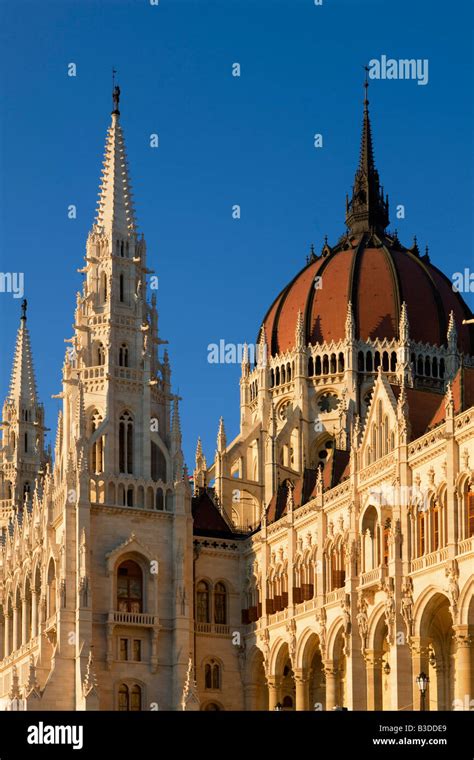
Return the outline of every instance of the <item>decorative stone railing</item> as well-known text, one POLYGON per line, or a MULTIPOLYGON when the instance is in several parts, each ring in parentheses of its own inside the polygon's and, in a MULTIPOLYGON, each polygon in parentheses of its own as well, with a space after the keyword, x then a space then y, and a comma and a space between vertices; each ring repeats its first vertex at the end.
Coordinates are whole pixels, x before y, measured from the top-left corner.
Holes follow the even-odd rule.
POLYGON ((158 624, 158 617, 147 613, 139 613, 116 611, 109 613, 109 622, 119 624, 149 627, 158 624))
POLYGON ((330 604, 344 600, 345 593, 345 589, 346 588, 342 587, 329 592, 326 595, 326 604, 330 604))
POLYGON ((226 636, 230 634, 230 626, 225 624, 214 624, 210 623, 196 622, 196 633, 201 634, 210 634, 223 636, 224 635, 226 636))
POLYGON ((474 552, 474 536, 469 537, 469 538, 459 541, 458 546, 458 555, 461 555, 474 552))
POLYGON ((361 574, 360 579, 359 588, 367 588, 374 585, 381 585, 383 582, 387 574, 387 568, 384 566, 380 566, 369 571, 365 572, 361 574))
POLYGON ((448 547, 444 547, 435 551, 418 558, 413 559, 410 564, 410 572, 416 572, 420 570, 433 567, 446 561, 448 556, 448 547))

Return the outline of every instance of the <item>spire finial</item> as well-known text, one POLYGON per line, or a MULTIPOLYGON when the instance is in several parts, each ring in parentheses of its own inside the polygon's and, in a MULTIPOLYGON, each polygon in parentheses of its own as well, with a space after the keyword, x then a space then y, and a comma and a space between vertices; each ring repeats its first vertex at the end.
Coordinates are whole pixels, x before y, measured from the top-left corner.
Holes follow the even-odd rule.
POLYGON ((119 107, 120 93, 120 87, 115 84, 115 75, 117 72, 115 68, 112 68, 112 87, 113 109, 112 114, 120 115, 119 107))
POLYGON ((365 66, 365 76, 364 87, 365 93, 361 145, 359 162, 354 181, 351 200, 346 200, 346 225, 354 234, 374 231, 383 235, 389 223, 389 213, 388 198, 384 196, 374 159, 372 137, 368 106, 368 76, 369 68, 365 66))
POLYGON ((26 315, 27 311, 27 301, 25 298, 22 302, 21 307, 22 312, 21 319, 22 320, 26 321, 27 317, 26 315))

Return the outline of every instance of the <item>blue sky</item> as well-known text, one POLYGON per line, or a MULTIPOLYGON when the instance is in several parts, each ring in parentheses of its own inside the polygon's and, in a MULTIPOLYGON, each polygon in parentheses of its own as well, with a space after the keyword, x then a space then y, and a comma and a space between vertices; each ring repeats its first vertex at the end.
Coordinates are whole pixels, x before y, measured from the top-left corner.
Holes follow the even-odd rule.
MULTIPOLYGON (((0 2, 0 272, 23 271, 39 389, 53 436, 59 402, 50 395, 59 392, 65 337, 70 337, 87 233, 93 221, 106 128, 110 120, 111 65, 118 69, 122 95, 121 107, 139 226, 147 240, 149 263, 159 274, 158 306, 161 336, 169 340, 173 384, 183 398, 181 409, 185 457, 192 468, 197 435, 201 435, 208 460, 214 455, 218 418, 224 415, 229 440, 238 432, 240 367, 207 363, 208 343, 254 341, 264 314, 278 292, 303 266, 312 241, 319 251, 326 233, 333 243, 344 230, 344 203, 357 165, 362 114, 363 65, 380 56, 429 59, 429 84, 420 87, 415 81, 372 81, 370 102, 376 161, 393 209, 399 202, 406 206, 406 220, 391 221, 406 245, 416 233, 421 248, 428 244, 433 262, 449 274, 473 265, 473 85, 472 2, 440 5, 427 0, 325 0, 319 8, 310 0, 164 0, 152 7, 148 0, 33 2, 0 2), (323 133, 324 148, 314 149, 313 134, 323 133), (149 147, 149 134, 159 133, 160 148, 149 147), (77 205, 77 220, 67 219, 68 204, 77 205), (241 205, 241 220, 231 219, 232 204, 241 205), (241 78, 231 77, 232 63, 241 63, 241 78), (77 77, 66 76, 69 62, 77 65, 77 77)), ((20 302, 0 293, 0 395, 7 391, 20 302)), ((466 297, 473 309, 473 293, 466 297)))

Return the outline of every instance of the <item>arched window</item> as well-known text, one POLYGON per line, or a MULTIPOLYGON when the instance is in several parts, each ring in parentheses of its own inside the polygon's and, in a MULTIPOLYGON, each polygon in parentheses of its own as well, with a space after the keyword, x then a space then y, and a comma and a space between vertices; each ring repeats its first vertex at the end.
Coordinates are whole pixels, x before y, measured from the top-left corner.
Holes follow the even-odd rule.
POLYGON ((119 298, 120 302, 124 302, 125 298, 124 297, 124 275, 120 273, 119 282, 119 298))
POLYGON ((390 368, 391 372, 395 372, 396 371, 397 363, 397 357, 396 352, 392 352, 391 355, 390 368))
POLYGON ((123 257, 124 255, 124 242, 122 239, 120 242, 120 256, 123 257))
POLYGON ((119 688, 118 697, 118 711, 129 711, 129 690, 127 684, 121 684, 119 688))
POLYGON ((49 565, 48 571, 47 582, 48 587, 47 604, 47 616, 48 620, 56 611, 56 577, 54 560, 51 558, 49 565))
POLYGON ((324 355, 323 358, 322 370, 322 374, 325 375, 329 374, 329 360, 327 355, 324 355))
POLYGON ((381 360, 380 359, 380 354, 377 350, 375 353, 374 370, 377 371, 380 365, 381 360))
POLYGON ((12 499, 12 485, 11 481, 7 480, 5 486, 6 484, 6 498, 8 499, 12 499))
POLYGON ((310 356, 308 360, 308 376, 311 377, 314 375, 314 361, 312 356, 310 356))
POLYGON ((440 545, 440 514, 439 501, 436 499, 434 502, 432 510, 432 551, 437 550, 440 545))
POLYGON ((281 368, 281 380, 282 384, 285 384, 286 382, 286 370, 284 364, 281 368))
POLYGON ((276 368, 275 377, 275 382, 276 386, 279 386, 280 384, 280 371, 279 367, 276 368))
POLYGON ((226 624, 227 619, 226 612, 226 586, 221 582, 217 582, 214 588, 214 622, 217 624, 226 624))
POLYGON ((143 584, 142 571, 139 565, 133 560, 127 560, 120 565, 117 571, 117 607, 119 612, 141 613, 143 605, 143 584))
POLYGON ((196 601, 196 614, 197 622, 202 623, 210 623, 209 596, 209 587, 206 581, 201 581, 197 584, 196 601))
POLYGON ((337 367, 336 356, 335 354, 331 354, 330 359, 330 370, 331 374, 335 374, 337 371, 337 367))
POLYGON ((445 362, 443 358, 441 358, 439 364, 439 376, 442 380, 444 378, 445 370, 445 362))
MULTIPOLYGON (((94 474, 98 474, 102 473, 104 469, 103 456, 103 438, 101 435, 92 445, 91 455, 92 473, 94 474)), ((102 422, 102 417, 99 411, 95 410, 92 414, 91 419, 91 435, 98 429, 102 422)))
POLYGON ((105 272, 101 272, 100 284, 100 297, 103 304, 105 304, 107 300, 107 276, 105 272))
POLYGON ((321 360, 320 356, 318 356, 316 357, 315 366, 315 374, 316 376, 320 376, 322 372, 321 364, 321 360))
POLYGON ((423 374, 423 358, 420 354, 418 357, 417 364, 417 374, 420 376, 424 375, 423 374))
POLYGON ((383 565, 387 566, 389 559, 389 544, 390 530, 391 524, 390 519, 387 519, 384 526, 383 535, 383 557, 382 561, 383 565))
POLYGON ((344 370, 344 356, 342 352, 341 351, 338 355, 338 372, 343 372, 344 370))
POLYGON ((427 377, 431 376, 431 364, 430 357, 427 356, 425 359, 425 368, 424 373, 427 377))
POLYGON ((102 343, 99 343, 97 347, 97 365, 101 366, 105 364, 105 349, 102 343))
POLYGON ((27 481, 25 481, 23 487, 23 501, 28 500, 30 496, 31 490, 30 483, 27 481))
POLYGON ((470 537, 474 535, 474 491, 468 491, 466 495, 467 499, 466 509, 467 517, 467 537, 470 537))
POLYGON ((119 426, 119 468, 121 473, 129 474, 133 474, 133 455, 134 441, 133 420, 130 413, 128 411, 124 411, 120 417, 119 426))
POLYGON ((366 371, 368 372, 372 372, 373 370, 373 361, 372 352, 368 351, 366 355, 366 371))
POLYGON ((25 454, 28 453, 28 434, 29 433, 25 432, 24 437, 24 452, 25 454))
POLYGON ((221 669, 219 664, 214 661, 216 660, 212 660, 205 664, 205 689, 220 690, 221 688, 221 669))
POLYGON ((388 372, 389 368, 389 359, 388 352, 384 351, 382 357, 382 367, 383 371, 388 372))
POLYGON ((128 346, 124 343, 120 346, 119 351, 119 366, 124 367, 129 367, 128 346))
POLYGON ((160 480, 166 482, 167 478, 166 465, 166 460, 164 454, 156 443, 152 441, 151 444, 151 477, 155 482, 160 480))
POLYGON ((438 362, 437 357, 434 357, 432 363, 432 376, 435 378, 439 377, 438 376, 438 362))
POLYGON ((358 371, 360 372, 364 372, 365 368, 365 359, 364 354, 361 350, 358 353, 358 371))
POLYGON ((425 513, 422 511, 418 511, 418 518, 417 522, 418 524, 418 556, 420 557, 424 555, 425 551, 425 513))
POLYGON ((141 711, 142 707, 142 691, 140 685, 134 684, 131 690, 130 707, 130 711, 141 711))
MULTIPOLYGON (((273 388, 275 384, 274 370, 272 368, 270 371, 270 387, 273 388)), ((253 400, 253 383, 250 388, 251 394, 251 400, 253 400)))

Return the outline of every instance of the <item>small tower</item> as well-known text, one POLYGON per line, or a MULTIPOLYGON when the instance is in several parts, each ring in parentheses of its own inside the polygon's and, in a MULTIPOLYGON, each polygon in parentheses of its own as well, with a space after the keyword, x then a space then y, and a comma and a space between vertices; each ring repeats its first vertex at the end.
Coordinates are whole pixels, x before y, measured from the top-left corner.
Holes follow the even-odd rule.
POLYGON ((404 382, 411 387, 413 386, 413 370, 410 359, 410 348, 409 325, 406 302, 403 302, 400 313, 399 328, 399 344, 397 354, 397 372, 400 385, 404 382))
POLYGON ((31 503, 34 484, 47 459, 44 449, 44 409, 38 398, 29 333, 27 326, 27 300, 22 303, 22 312, 16 342, 9 392, 3 406, 2 433, 2 447, 0 451, 0 497, 3 507, 0 514, 1 525, 5 524, 13 510, 21 510, 26 502, 31 503))

